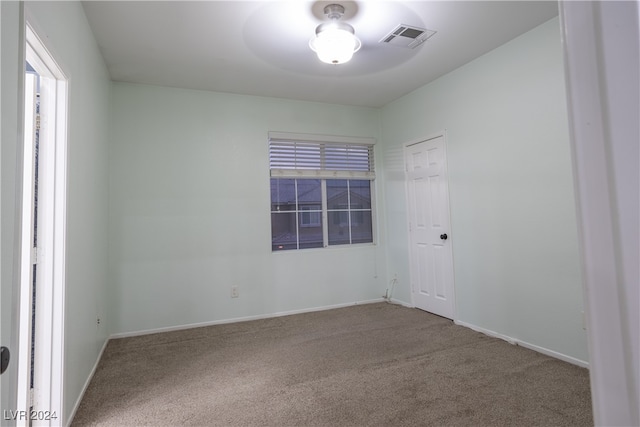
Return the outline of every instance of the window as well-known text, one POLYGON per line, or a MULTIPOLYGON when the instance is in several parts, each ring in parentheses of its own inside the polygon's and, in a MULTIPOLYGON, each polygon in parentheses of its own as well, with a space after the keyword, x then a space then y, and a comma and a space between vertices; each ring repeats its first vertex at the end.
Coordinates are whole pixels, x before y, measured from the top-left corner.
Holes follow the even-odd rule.
POLYGON ((346 138, 270 133, 271 206, 272 250, 275 251, 367 243, 373 243, 373 214, 372 201, 374 173, 373 160, 373 140, 365 138, 346 138))
POLYGON ((371 199, 371 193, 370 180, 327 180, 327 210, 329 214, 328 231, 329 245, 360 243, 372 242, 371 199))

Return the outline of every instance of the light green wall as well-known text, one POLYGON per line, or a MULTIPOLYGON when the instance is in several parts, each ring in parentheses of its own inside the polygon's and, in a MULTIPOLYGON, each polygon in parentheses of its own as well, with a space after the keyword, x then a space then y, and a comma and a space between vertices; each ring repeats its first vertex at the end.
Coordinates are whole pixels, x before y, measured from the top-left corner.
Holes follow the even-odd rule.
POLYGON ((65 349, 65 372, 64 421, 68 418, 86 382, 109 332, 105 324, 97 326, 96 317, 105 317, 108 288, 107 272, 108 268, 108 125, 110 79, 80 2, 25 2, 26 17, 56 60, 68 79, 68 148, 66 248, 65 349))
POLYGON ((110 169, 110 273, 112 290, 111 315, 114 333, 124 333, 330 306, 380 298, 384 292, 386 277, 384 251, 375 246, 294 251, 282 253, 271 253, 268 131, 278 131, 370 137, 378 138, 380 110, 121 83, 114 83, 112 94, 110 169), (238 285, 240 297, 231 299, 231 285, 238 285))
POLYGON ((587 357, 586 335, 582 327, 582 299, 563 69, 559 23, 556 18, 385 107, 382 112, 382 147, 384 155, 386 210, 389 241, 387 257, 389 275, 398 272, 399 284, 395 297, 410 302, 407 227, 403 164, 403 144, 446 129, 451 213, 451 232, 454 260, 457 320, 584 361, 587 357))

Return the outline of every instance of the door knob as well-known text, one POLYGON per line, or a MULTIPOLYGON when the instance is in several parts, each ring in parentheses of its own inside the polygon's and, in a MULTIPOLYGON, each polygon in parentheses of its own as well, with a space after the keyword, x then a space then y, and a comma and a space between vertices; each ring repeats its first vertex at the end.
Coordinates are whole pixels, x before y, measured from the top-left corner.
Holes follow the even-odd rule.
POLYGON ((10 358, 10 354, 9 349, 3 346, 0 349, 0 374, 4 373, 8 366, 10 358))
POLYGON ((440 237, 442 240, 447 240, 448 237, 447 234, 441 234, 440 237))

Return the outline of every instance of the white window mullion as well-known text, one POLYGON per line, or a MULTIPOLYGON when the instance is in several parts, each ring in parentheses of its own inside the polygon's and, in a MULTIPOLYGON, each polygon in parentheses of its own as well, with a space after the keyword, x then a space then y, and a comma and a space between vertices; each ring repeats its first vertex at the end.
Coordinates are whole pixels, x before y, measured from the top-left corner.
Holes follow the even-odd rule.
POLYGON ((326 180, 323 179, 321 182, 322 206, 322 219, 323 241, 323 247, 328 247, 328 211, 327 213, 328 208, 327 195, 326 180))
POLYGON ((296 249, 300 249, 300 227, 299 218, 300 214, 298 202, 298 180, 294 180, 295 202, 295 207, 296 229, 296 249))
POLYGON ((352 232, 351 213, 351 201, 350 182, 352 181, 347 180, 347 211, 349 236, 349 244, 352 244, 352 232))

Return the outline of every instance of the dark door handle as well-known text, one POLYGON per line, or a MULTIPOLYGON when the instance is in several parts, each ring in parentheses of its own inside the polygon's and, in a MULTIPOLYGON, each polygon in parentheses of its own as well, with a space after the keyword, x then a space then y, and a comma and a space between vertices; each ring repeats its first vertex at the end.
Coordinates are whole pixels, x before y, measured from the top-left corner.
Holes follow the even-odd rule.
POLYGON ((441 234, 440 237, 442 240, 447 240, 448 237, 447 234, 441 234))
POLYGON ((4 373, 6 370, 8 366, 10 358, 10 354, 9 349, 3 346, 0 349, 0 374, 4 373))

